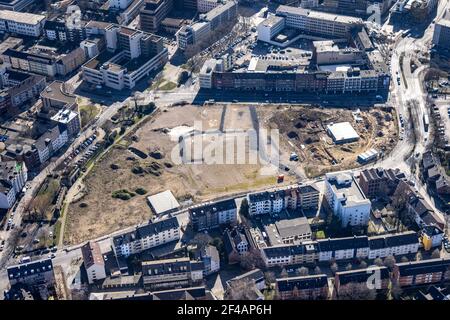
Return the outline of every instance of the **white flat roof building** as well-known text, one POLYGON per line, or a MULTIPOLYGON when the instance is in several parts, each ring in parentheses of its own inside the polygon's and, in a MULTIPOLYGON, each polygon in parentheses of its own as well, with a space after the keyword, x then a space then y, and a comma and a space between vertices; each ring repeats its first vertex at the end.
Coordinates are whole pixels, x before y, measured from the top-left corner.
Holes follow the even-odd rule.
POLYGON ((43 27, 46 17, 42 15, 21 12, 17 12, 6 10, 0 10, 0 31, 2 31, 20 34, 28 36, 38 37, 41 35, 43 27))
POLYGON ((176 210, 180 207, 180 205, 170 190, 166 190, 166 191, 147 197, 147 199, 150 205, 154 211, 157 215, 161 215, 167 213, 172 212, 176 210))
POLYGON ((340 144, 352 142, 359 140, 359 136, 358 134, 354 129, 349 122, 340 122, 342 123, 337 123, 328 125, 327 127, 327 131, 328 133, 336 144, 340 144))

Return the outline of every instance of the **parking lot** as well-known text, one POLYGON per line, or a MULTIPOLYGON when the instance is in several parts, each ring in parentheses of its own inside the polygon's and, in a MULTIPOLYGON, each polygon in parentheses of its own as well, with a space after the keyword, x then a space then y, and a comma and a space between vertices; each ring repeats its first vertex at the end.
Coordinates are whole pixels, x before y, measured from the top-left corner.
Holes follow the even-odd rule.
POLYGON ((450 99, 439 99, 434 102, 435 106, 433 106, 432 111, 432 116, 436 119, 437 128, 436 126, 437 134, 441 136, 446 140, 447 145, 450 140, 450 99))

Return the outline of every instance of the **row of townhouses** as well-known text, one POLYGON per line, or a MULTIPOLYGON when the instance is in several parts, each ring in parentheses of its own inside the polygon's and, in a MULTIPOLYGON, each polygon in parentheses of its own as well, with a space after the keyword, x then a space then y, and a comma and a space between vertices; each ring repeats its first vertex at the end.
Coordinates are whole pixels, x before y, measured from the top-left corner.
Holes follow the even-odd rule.
POLYGON ((370 267, 366 269, 355 270, 336 272, 334 279, 334 288, 332 297, 329 296, 329 282, 326 274, 291 277, 276 279, 276 287, 279 298, 283 300, 296 299, 318 299, 337 298, 350 293, 355 289, 355 285, 360 285, 366 288, 368 283, 372 284, 376 290, 386 290, 393 284, 397 284, 403 288, 435 284, 442 284, 450 281, 450 259, 446 258, 440 258, 436 259, 399 263, 394 264, 392 276, 387 267, 370 267), (377 278, 377 282, 373 282, 374 274, 377 278))
POLYGON ((334 260, 344 260, 356 258, 367 258, 372 259, 379 258, 383 258, 390 255, 399 256, 418 252, 419 246, 419 238, 416 233, 412 231, 402 233, 373 237, 361 236, 357 236, 345 238, 323 239, 315 241, 306 241, 299 244, 274 246, 261 249, 263 259, 267 267, 291 265, 305 263, 322 262, 334 260))

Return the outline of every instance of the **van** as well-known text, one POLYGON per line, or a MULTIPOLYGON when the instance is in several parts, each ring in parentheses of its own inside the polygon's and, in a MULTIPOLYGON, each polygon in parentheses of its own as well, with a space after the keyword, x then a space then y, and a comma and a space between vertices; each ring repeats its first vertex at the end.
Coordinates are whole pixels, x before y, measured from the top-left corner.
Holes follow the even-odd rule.
POLYGON ((23 257, 21 259, 21 263, 26 263, 31 262, 31 258, 28 256, 23 257))

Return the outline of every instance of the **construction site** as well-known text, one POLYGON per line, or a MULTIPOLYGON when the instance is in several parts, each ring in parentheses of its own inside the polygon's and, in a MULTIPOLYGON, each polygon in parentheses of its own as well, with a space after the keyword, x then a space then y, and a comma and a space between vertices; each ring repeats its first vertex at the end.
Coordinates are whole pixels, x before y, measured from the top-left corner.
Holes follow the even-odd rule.
POLYGON ((306 106, 296 106, 286 105, 282 106, 259 108, 258 112, 261 124, 269 128, 277 128, 280 132, 281 158, 289 162, 289 155, 295 153, 297 162, 294 166, 307 177, 315 177, 330 171, 343 170, 362 166, 357 160, 359 155, 371 149, 377 150, 380 158, 388 154, 396 144, 398 137, 398 127, 395 112, 389 108, 375 107, 367 110, 336 108, 321 108, 306 106), (353 141, 345 143, 338 143, 334 141, 327 129, 329 125, 346 123, 354 129, 359 137, 353 141))

